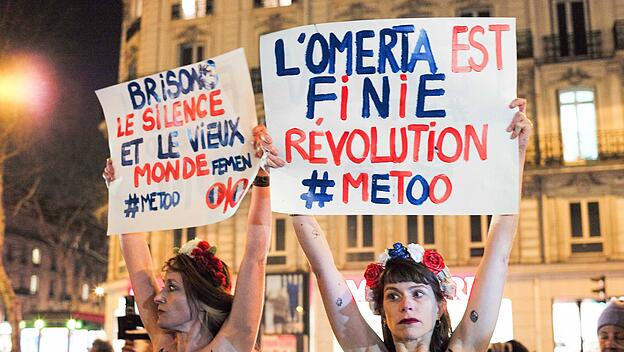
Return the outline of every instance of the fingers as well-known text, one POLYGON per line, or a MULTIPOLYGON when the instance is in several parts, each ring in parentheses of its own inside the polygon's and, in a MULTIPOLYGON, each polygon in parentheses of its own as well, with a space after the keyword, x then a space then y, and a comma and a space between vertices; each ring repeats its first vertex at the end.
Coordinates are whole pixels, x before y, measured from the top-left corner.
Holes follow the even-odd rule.
POLYGON ((114 168, 112 163, 112 159, 108 158, 107 158, 104 170, 102 176, 108 184, 114 180, 115 178, 114 168))
POLYGON ((272 154, 267 154, 267 165, 270 167, 275 168, 282 167, 286 164, 284 160, 283 160, 277 156, 272 154))
POLYGON ((514 139, 521 135, 529 134, 532 130, 533 126, 531 122, 524 113, 518 112, 514 117, 513 121, 508 128, 508 132, 513 131, 509 139, 514 139))
POLYGON ((509 108, 513 108, 511 109, 518 107, 520 112, 526 112, 526 107, 527 103, 526 99, 520 98, 516 98, 510 103, 509 108))

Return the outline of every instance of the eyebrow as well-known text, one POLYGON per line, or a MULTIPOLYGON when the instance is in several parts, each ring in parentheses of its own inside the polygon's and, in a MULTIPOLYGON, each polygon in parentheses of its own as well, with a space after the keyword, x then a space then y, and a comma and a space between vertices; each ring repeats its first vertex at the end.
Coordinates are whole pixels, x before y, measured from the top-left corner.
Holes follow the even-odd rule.
MULTIPOLYGON (((420 283, 416 283, 413 285, 408 287, 407 289, 409 290, 418 288, 427 287, 428 285, 420 283)), ((390 287, 386 286, 384 290, 384 292, 387 290, 391 290, 398 291, 400 290, 395 287, 390 287)))

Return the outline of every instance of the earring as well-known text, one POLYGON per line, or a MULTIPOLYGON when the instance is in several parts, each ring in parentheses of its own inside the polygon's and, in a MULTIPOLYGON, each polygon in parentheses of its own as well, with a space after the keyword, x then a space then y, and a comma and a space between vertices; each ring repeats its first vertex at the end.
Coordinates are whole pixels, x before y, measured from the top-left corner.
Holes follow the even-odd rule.
POLYGON ((441 324, 441 321, 440 320, 436 320, 435 327, 436 328, 440 328, 441 324))

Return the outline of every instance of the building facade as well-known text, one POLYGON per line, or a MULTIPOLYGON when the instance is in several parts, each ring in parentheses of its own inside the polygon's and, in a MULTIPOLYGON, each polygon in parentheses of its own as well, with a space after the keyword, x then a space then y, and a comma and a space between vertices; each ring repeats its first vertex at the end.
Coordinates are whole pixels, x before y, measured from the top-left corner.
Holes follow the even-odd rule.
POLYGON ((76 329, 98 330, 103 328, 104 320, 104 306, 102 298, 95 294, 94 289, 106 280, 106 257, 96 251, 80 245, 71 248, 58 244, 41 231, 41 226, 46 226, 49 230, 60 232, 49 224, 43 225, 33 218, 19 215, 7 217, 3 258, 5 269, 12 282, 19 306, 23 328, 33 328, 37 319, 43 320, 47 328, 66 327, 68 320, 73 319, 79 324, 76 329))
MULTIPOLYGON (((306 24, 364 19, 467 16, 516 17, 518 45, 518 94, 530 101, 528 114, 535 126, 535 137, 528 153, 521 207, 521 220, 512 253, 502 312, 495 338, 520 340, 532 351, 588 351, 595 348, 595 318, 602 306, 597 302, 601 285, 605 286, 607 296, 624 296, 624 0, 442 0, 438 1, 396 0, 369 2, 343 0, 190 0, 125 0, 121 43, 120 82, 190 63, 241 47, 245 48, 256 97, 258 116, 264 117, 259 65, 259 35, 306 24)), ((489 216, 413 216, 351 216, 319 217, 339 268, 348 279, 354 295, 366 312, 361 275, 366 265, 394 241, 417 242, 441 252, 462 290, 455 312, 456 317, 469 291, 487 236, 489 216)), ((274 232, 269 259, 264 328, 265 350, 339 351, 331 333, 316 285, 294 235, 288 216, 274 213, 274 232)), ((237 272, 245 237, 247 205, 245 200, 235 217, 216 225, 149 234, 156 270, 172 252, 172 248, 195 235, 217 245, 224 260, 237 272)), ((111 235, 106 299, 107 331, 114 335, 114 314, 123 315, 120 298, 129 293, 129 285, 117 237, 111 235)), ((366 315, 374 323, 375 317, 366 315)))

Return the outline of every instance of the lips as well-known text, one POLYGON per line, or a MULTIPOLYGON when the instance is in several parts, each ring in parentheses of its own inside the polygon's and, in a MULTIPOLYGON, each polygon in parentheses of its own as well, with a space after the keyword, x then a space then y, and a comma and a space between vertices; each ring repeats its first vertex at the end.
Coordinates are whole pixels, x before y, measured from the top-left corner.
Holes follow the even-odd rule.
POLYGON ((413 318, 405 318, 400 321, 399 324, 415 324, 421 322, 417 319, 413 318))

